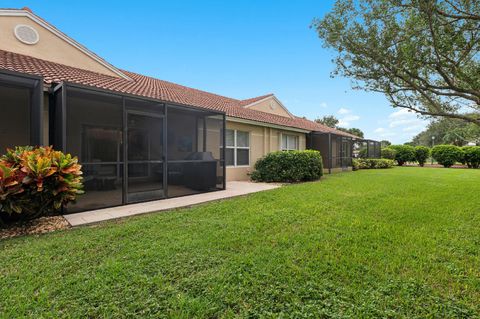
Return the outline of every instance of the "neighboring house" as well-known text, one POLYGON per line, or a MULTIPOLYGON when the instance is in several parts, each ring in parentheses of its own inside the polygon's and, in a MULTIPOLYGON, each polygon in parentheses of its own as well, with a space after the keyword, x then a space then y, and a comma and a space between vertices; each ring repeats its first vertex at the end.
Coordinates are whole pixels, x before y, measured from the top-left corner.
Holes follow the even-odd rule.
POLYGON ((280 150, 302 150, 309 148, 321 150, 326 170, 345 170, 351 168, 352 146, 357 137, 293 115, 273 94, 242 100, 217 95, 119 69, 115 67, 31 12, 27 7, 21 10, 0 8, 0 150, 17 145, 53 145, 58 149, 78 156, 83 167, 86 193, 70 211, 77 211, 191 194, 225 188, 225 182, 235 180, 247 180, 256 160, 270 152, 280 150))

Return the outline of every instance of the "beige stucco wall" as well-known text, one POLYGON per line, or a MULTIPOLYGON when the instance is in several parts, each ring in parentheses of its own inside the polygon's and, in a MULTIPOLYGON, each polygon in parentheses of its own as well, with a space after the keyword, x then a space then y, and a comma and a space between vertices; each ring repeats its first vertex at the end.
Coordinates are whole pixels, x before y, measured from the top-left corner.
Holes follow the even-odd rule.
POLYGON ((7 51, 18 53, 42 59, 67 65, 113 76, 119 76, 112 71, 56 35, 27 17, 0 16, 0 49, 7 51), (40 41, 33 45, 24 44, 17 39, 14 34, 14 29, 17 24, 29 25, 36 29, 39 34, 40 41))
POLYGON ((227 167, 227 181, 244 180, 248 180, 249 178, 248 174, 252 171, 255 163, 258 159, 270 152, 280 150, 280 138, 282 133, 284 134, 295 135, 299 136, 299 149, 303 151, 306 147, 306 134, 292 131, 284 130, 256 125, 240 123, 227 120, 227 129, 237 130, 249 132, 250 138, 250 162, 249 166, 233 167, 227 167))
POLYGON ((289 113, 272 97, 271 98, 248 107, 250 109, 256 110, 272 114, 274 114, 286 117, 291 117, 289 113), (271 106, 272 104, 273 108, 271 106))

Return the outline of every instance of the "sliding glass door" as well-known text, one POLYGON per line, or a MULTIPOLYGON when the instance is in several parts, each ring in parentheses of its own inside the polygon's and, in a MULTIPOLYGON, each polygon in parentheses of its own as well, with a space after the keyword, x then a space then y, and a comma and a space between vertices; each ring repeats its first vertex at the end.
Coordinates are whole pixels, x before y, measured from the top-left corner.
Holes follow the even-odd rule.
POLYGON ((127 116, 127 186, 127 202, 129 203, 164 198, 164 151, 163 147, 164 123, 164 119, 162 115, 128 111, 127 116))

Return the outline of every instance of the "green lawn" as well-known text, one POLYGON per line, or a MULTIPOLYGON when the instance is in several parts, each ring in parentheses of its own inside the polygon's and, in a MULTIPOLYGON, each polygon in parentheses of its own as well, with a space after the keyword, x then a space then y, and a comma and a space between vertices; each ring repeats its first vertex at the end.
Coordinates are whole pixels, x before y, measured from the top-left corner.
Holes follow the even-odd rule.
POLYGON ((24 237, 0 242, 0 311, 3 317, 131 317, 135 316, 176 317, 410 317, 474 317, 480 315, 480 170, 417 168, 395 168, 388 170, 369 170, 328 176, 319 182, 294 185, 249 196, 166 213, 153 214, 100 225, 64 231, 36 237, 24 237))

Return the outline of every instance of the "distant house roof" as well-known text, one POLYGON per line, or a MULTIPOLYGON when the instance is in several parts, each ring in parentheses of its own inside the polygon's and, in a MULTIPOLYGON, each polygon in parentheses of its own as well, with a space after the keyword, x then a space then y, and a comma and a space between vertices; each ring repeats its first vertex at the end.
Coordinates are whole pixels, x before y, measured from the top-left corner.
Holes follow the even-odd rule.
POLYGON ((0 69, 43 76, 45 84, 59 83, 63 81, 129 94, 157 99, 164 101, 224 112, 227 116, 242 119, 294 128, 309 131, 313 131, 336 134, 349 137, 358 138, 357 136, 328 127, 300 117, 291 118, 246 108, 245 106, 273 95, 270 94, 249 99, 241 100, 231 98, 195 89, 169 82, 131 72, 122 70, 131 80, 107 75, 73 67, 12 52, 0 50, 0 69))

